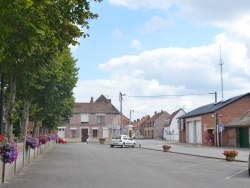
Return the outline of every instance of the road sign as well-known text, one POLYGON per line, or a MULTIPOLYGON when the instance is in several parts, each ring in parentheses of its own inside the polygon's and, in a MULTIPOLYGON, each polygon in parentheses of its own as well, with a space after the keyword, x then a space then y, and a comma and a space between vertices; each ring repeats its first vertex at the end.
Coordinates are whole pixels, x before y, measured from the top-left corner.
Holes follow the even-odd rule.
POLYGON ((219 130, 222 131, 225 129, 225 126, 221 124, 219 127, 219 130))

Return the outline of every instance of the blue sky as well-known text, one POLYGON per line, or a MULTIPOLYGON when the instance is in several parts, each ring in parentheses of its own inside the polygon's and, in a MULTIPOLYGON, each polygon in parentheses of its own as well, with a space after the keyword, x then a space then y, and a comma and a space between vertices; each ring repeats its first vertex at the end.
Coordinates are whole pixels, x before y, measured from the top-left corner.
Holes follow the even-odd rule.
POLYGON ((250 47, 250 14, 247 8, 250 4, 247 0, 234 1, 230 0, 212 1, 200 0, 105 0, 101 3, 91 2, 91 11, 99 14, 99 19, 90 21, 90 29, 85 31, 90 34, 90 38, 79 38, 80 46, 72 48, 73 56, 78 60, 77 65, 80 69, 77 86, 74 90, 76 102, 89 102, 92 95, 96 99, 102 94, 109 98, 116 107, 120 110, 119 92, 125 93, 123 104, 123 114, 130 117, 130 110, 134 110, 131 119, 138 119, 145 115, 153 115, 155 111, 163 110, 171 113, 180 108, 188 112, 199 106, 214 102, 214 95, 208 94, 217 91, 218 95, 218 100, 222 100, 220 66, 220 45, 222 50, 224 99, 249 92, 250 63, 248 47, 250 47), (202 94, 200 95, 188 95, 190 94, 202 94))

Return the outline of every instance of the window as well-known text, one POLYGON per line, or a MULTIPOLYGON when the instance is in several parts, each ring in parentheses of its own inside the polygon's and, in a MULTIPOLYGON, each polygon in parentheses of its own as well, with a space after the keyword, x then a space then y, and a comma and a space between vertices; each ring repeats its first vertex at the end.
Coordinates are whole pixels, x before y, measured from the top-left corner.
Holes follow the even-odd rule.
POLYGON ((105 116, 97 116, 97 122, 98 124, 105 123, 105 116))
POLYGON ((70 137, 72 138, 76 138, 76 130, 70 130, 70 137))
POLYGON ((93 136, 93 138, 97 138, 97 130, 93 130, 92 134, 93 136))
POLYGON ((81 114, 81 123, 88 123, 89 121, 89 114, 81 114))

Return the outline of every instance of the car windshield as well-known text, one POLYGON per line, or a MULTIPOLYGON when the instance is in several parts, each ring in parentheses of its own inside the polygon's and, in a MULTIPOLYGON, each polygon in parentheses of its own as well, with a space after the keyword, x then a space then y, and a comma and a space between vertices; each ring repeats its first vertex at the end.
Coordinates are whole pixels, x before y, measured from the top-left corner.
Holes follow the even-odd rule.
POLYGON ((119 135, 114 135, 116 136, 112 136, 112 139, 121 139, 121 136, 119 135))

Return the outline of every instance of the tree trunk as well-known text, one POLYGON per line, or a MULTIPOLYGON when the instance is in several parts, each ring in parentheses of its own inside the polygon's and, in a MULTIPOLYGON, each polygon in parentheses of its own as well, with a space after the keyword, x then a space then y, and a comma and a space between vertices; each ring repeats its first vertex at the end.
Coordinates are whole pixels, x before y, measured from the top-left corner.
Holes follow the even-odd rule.
POLYGON ((29 99, 25 98, 24 101, 23 109, 22 114, 22 133, 25 137, 26 136, 28 127, 29 117, 29 111, 30 105, 31 103, 29 99))
POLYGON ((34 120, 33 118, 34 124, 32 133, 32 137, 36 138, 35 137, 37 136, 36 131, 37 133, 38 122, 36 116, 34 116, 34 120))
POLYGON ((11 80, 10 91, 10 95, 6 111, 8 112, 6 114, 7 118, 6 116, 7 126, 7 136, 10 142, 11 141, 12 141, 13 124, 13 118, 15 109, 14 105, 15 101, 16 89, 16 77, 13 75, 12 74, 11 80))

